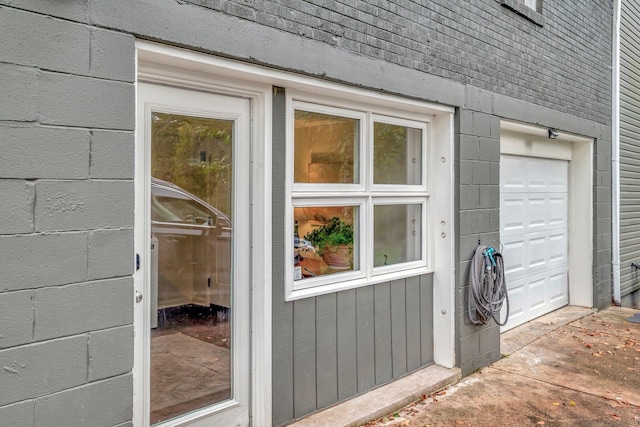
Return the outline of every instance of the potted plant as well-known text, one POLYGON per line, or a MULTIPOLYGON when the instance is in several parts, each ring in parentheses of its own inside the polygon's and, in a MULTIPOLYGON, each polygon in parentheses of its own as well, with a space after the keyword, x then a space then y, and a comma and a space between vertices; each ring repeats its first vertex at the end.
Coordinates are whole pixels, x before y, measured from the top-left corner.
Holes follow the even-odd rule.
POLYGON ((314 246, 317 254, 322 257, 324 261, 330 268, 337 269, 352 269, 352 264, 353 242, 354 241, 353 226, 345 223, 338 217, 332 217, 327 223, 317 228, 306 234, 304 238, 314 246))

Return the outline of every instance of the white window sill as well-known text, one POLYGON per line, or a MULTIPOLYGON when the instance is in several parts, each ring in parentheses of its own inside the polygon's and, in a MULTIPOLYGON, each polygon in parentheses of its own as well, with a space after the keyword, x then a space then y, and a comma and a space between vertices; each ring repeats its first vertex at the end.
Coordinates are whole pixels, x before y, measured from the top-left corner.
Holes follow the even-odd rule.
POLYGON ((420 267, 391 273, 381 274, 368 278, 361 278, 321 285, 300 289, 294 289, 287 293, 285 300, 292 301, 336 292, 351 289, 388 282, 395 280, 418 276, 426 274, 433 274, 434 270, 427 267, 420 267))

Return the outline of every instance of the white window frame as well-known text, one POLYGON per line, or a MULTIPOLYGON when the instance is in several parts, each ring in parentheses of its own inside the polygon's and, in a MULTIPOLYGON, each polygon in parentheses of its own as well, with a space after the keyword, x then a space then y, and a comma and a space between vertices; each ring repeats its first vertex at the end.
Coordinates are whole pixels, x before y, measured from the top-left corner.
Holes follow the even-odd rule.
POLYGON ((425 114, 379 106, 295 91, 288 91, 286 105, 285 233, 285 297, 287 301, 433 272, 433 258, 431 241, 433 234, 433 221, 429 221, 431 198, 428 190, 432 177, 430 173, 433 161, 430 148, 433 137, 432 114, 425 114), (358 150, 358 155, 355 159, 358 179, 355 184, 318 184, 294 182, 294 140, 295 110, 309 111, 360 120, 358 150), (357 270, 349 271, 299 280, 294 280, 293 240, 294 228, 293 209, 302 206, 358 206, 357 226, 355 232, 355 256, 359 256, 357 270), (373 207, 378 204, 421 204, 421 220, 420 259, 381 267, 373 267, 373 207), (374 151, 373 128, 375 122, 421 129, 420 153, 421 159, 420 183, 403 185, 373 184, 374 151))

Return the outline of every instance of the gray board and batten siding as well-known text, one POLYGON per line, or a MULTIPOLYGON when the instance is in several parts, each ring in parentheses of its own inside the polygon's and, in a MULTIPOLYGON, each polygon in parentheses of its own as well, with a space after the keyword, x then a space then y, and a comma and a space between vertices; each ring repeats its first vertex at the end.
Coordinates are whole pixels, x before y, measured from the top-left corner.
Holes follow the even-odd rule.
MULTIPOLYGON (((273 157, 273 264, 273 425, 281 425, 389 382, 408 373, 433 363, 433 275, 429 274, 290 302, 284 302, 284 270, 275 266, 284 266, 284 231, 282 219, 284 215, 284 157, 273 157)), ((283 153, 285 146, 285 91, 279 88, 273 99, 273 152, 283 153)))
POLYGON ((640 263, 640 48, 640 6, 637 2, 621 1, 620 40, 620 151, 619 155, 620 183, 620 289, 621 301, 624 306, 640 306, 640 272, 631 266, 631 263, 640 263))

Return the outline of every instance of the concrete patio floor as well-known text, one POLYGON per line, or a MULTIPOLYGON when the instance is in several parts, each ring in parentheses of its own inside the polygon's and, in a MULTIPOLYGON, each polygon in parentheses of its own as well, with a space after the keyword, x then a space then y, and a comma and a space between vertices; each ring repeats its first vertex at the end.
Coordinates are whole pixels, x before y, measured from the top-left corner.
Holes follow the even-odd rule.
POLYGON ((576 307, 567 307, 503 334, 501 342, 503 359, 465 378, 453 386, 367 424, 367 426, 461 426, 640 426, 640 324, 628 322, 627 318, 635 314, 637 310, 614 307, 593 314, 576 307))
POLYGON ((439 384, 431 384, 424 378, 408 376, 401 380, 406 382, 394 386, 396 391, 384 387, 301 420, 293 426, 361 426, 374 427, 417 426, 432 427, 465 425, 470 426, 640 426, 640 324, 628 322, 627 318, 636 314, 638 310, 614 307, 596 313, 592 310, 579 307, 567 307, 504 333, 501 337, 501 360, 459 381, 455 370, 438 370, 444 377, 439 384), (417 390, 432 388, 407 405, 400 400, 404 388, 405 396, 416 396, 417 390), (415 389, 413 394, 406 392, 411 385, 415 389))

